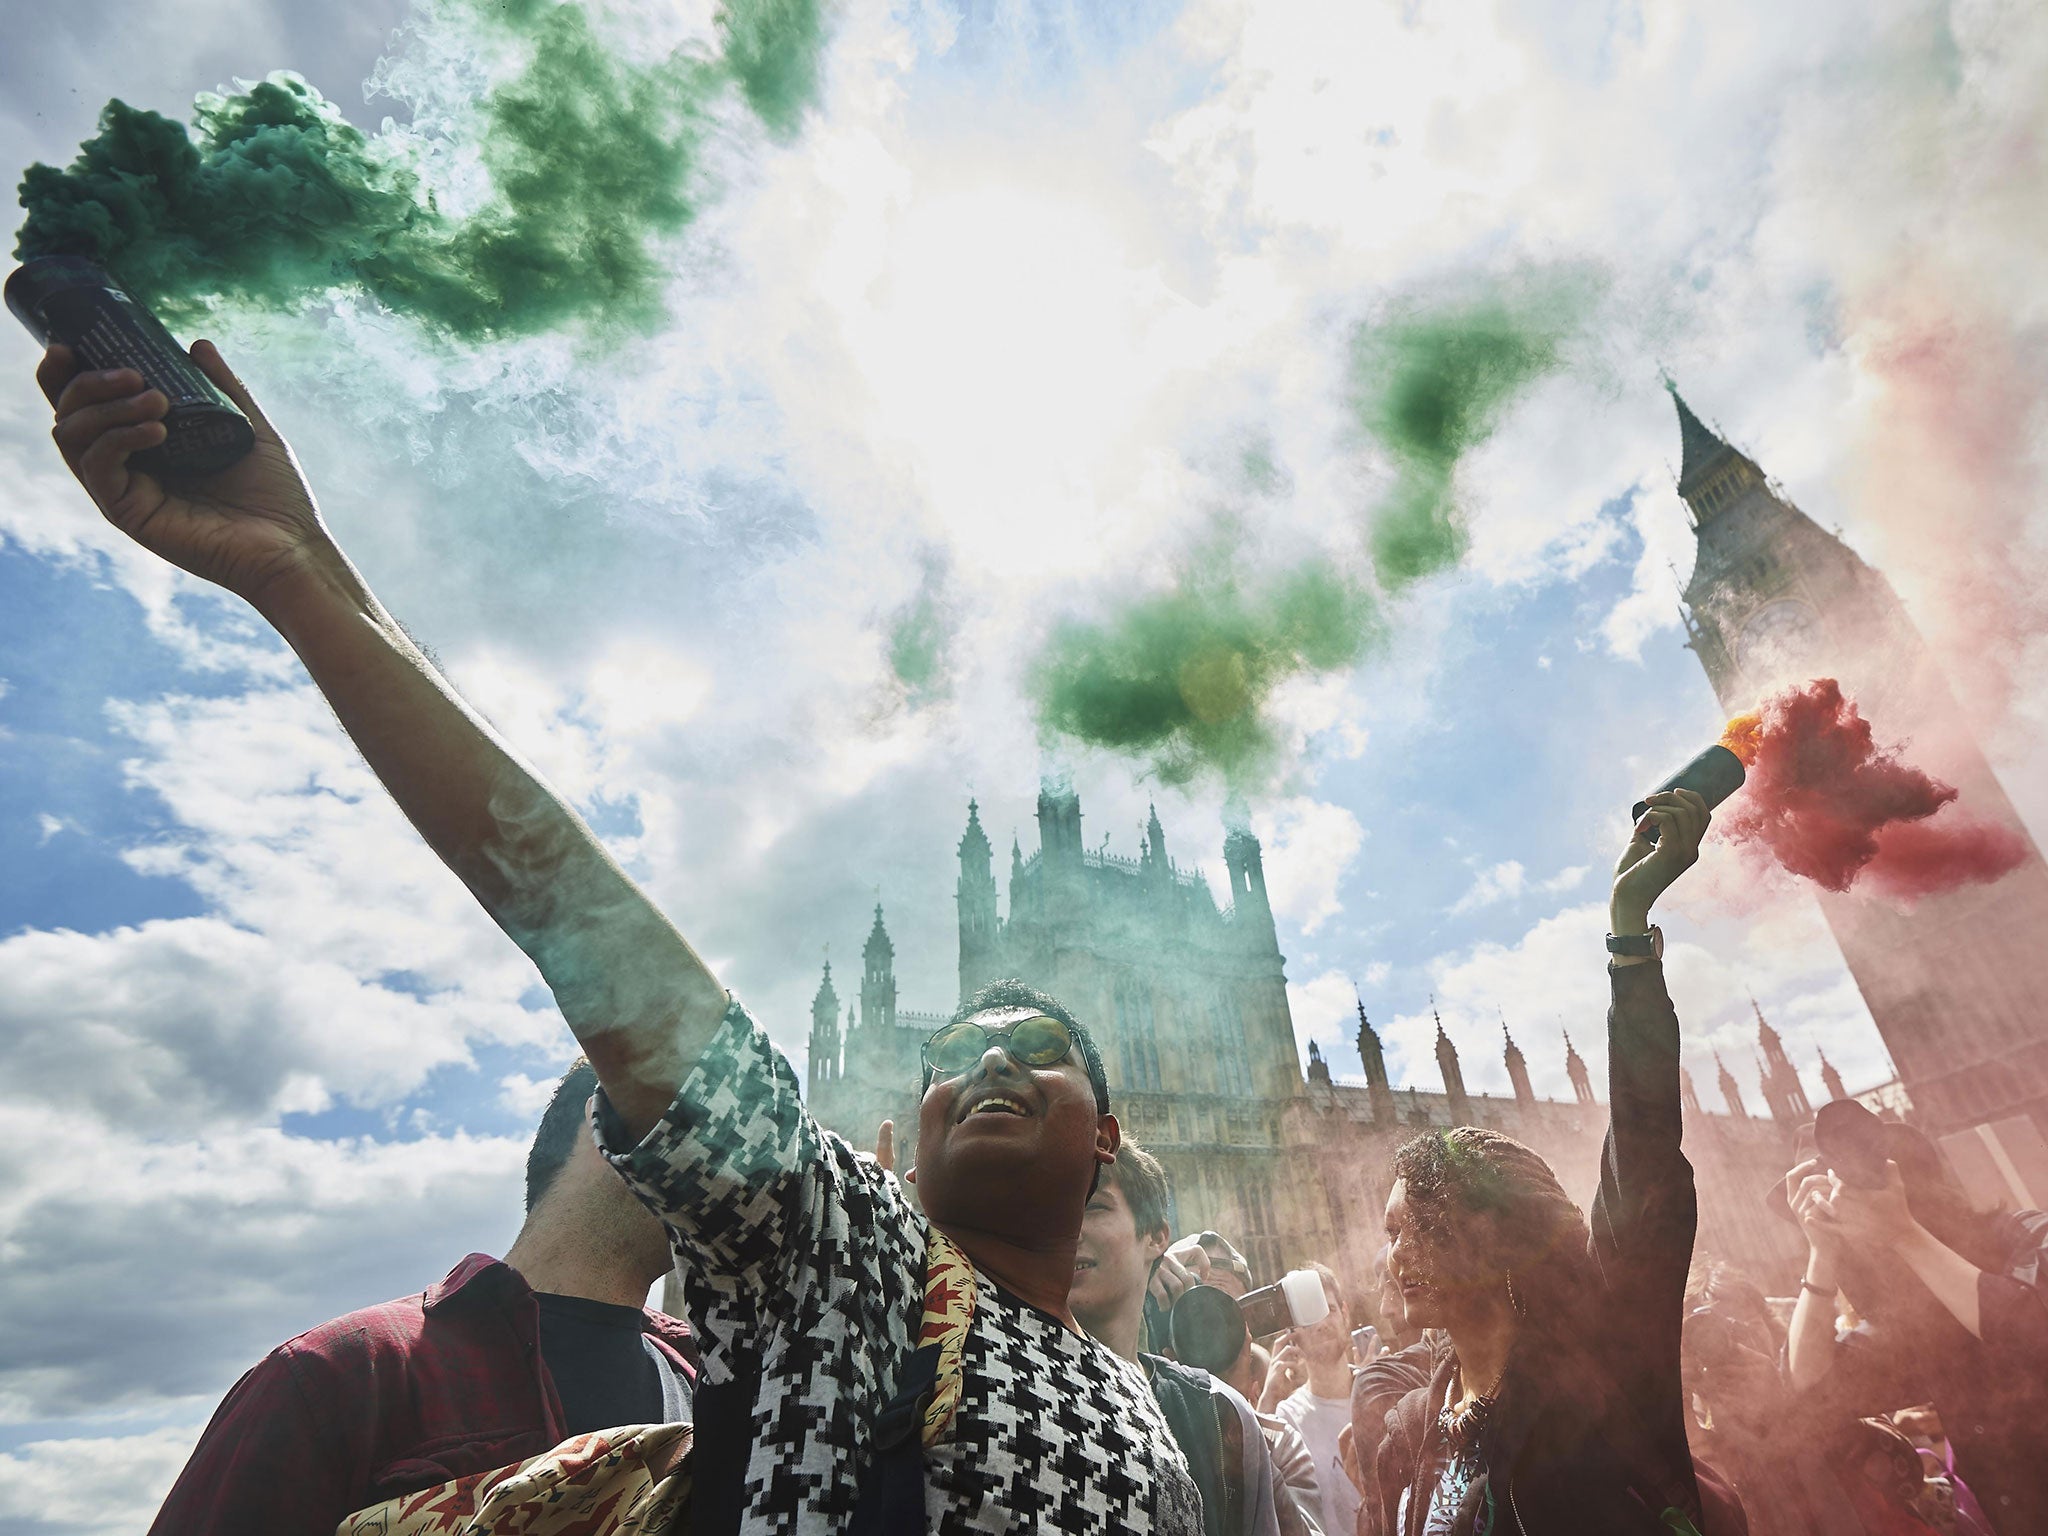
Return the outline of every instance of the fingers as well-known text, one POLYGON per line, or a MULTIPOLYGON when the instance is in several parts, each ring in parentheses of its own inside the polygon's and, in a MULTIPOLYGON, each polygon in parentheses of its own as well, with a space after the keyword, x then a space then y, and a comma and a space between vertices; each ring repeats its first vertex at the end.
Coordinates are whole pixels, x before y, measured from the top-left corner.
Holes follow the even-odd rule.
POLYGON ((1198 1282, 1176 1256, 1172 1249, 1159 1260, 1148 1286, 1155 1300, 1163 1307, 1170 1308, 1184 1291, 1198 1282))
POLYGON ((1819 1158, 1808 1158, 1788 1171, 1785 1180, 1786 1193, 1788 1201, 1794 1199, 1802 1181, 1817 1171, 1821 1166, 1819 1158))
POLYGON ((68 383, 60 398, 60 413, 51 434, 63 456, 88 491, 105 506, 125 492, 125 465, 130 455, 163 442, 166 429, 161 418, 168 409, 167 397, 154 389, 107 399, 116 389, 132 389, 142 381, 134 373, 82 375, 68 383))
POLYGON ((127 483, 127 462, 134 454, 164 442, 166 429, 160 420, 147 420, 130 426, 117 428, 100 435, 78 460, 77 473, 80 480, 97 498, 118 496, 127 483))
POLYGON ((1802 1179, 1789 1195, 1794 1214, 1804 1220, 1808 1215, 1824 1210, 1832 1212, 1833 1200, 1838 1188, 1827 1174, 1812 1174, 1802 1179))
POLYGON ((134 396, 144 391, 145 382, 140 374, 133 370, 122 369, 90 372, 72 372, 54 400, 56 417, 60 421, 87 407, 134 396))
POLYGON ((209 340, 199 340, 191 347, 191 357, 206 375, 248 418, 260 434, 276 438, 277 434, 245 385, 229 367, 215 345, 209 340))
POLYGON ((1681 847, 1696 848, 1710 823, 1711 814, 1702 796, 1689 788, 1660 792, 1647 796, 1645 803, 1649 808, 1645 820, 1655 820, 1659 833, 1659 842, 1667 844, 1675 837, 1681 847))
POLYGON ((46 398, 53 406, 57 404, 62 391, 79 370, 75 355, 69 347, 62 344, 53 344, 45 352, 37 367, 36 379, 46 398))
POLYGON ((60 416, 52 430, 52 436, 69 461, 77 462, 108 431, 140 423, 149 423, 161 427, 160 419, 168 409, 168 401, 160 392, 148 390, 115 399, 107 399, 74 407, 68 414, 60 416))
POLYGON ((1190 1283, 1207 1283, 1212 1266, 1208 1253, 1198 1237, 1188 1237, 1180 1240, 1169 1247, 1167 1256, 1190 1277, 1190 1283))
POLYGON ((894 1133, 894 1124, 892 1119, 884 1119, 878 1127, 874 1154, 876 1161, 884 1171, 893 1171, 895 1164, 894 1133))

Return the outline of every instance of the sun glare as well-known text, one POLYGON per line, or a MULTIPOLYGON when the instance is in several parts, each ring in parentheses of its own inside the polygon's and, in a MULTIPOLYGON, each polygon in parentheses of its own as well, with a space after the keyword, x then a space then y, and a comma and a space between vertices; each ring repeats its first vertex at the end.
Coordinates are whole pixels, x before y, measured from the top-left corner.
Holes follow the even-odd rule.
POLYGON ((894 222, 876 273, 848 318, 848 335, 871 392, 871 429, 880 452, 904 457, 937 518, 963 554, 1018 573, 1084 566, 1094 534, 1143 468, 1144 424, 1172 377, 1187 366, 1196 310, 1132 257, 1110 220, 1087 206, 1013 188, 989 187, 911 202, 894 222))

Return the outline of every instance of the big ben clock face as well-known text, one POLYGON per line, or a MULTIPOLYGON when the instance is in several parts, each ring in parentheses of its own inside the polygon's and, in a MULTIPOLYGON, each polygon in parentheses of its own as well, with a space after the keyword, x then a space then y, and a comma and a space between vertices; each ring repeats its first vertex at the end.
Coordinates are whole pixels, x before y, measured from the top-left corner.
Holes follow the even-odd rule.
POLYGON ((1751 674, 1769 674, 1788 664, 1798 663, 1802 653, 1810 649, 1816 628, 1816 616, 1809 606, 1797 599, 1783 598, 1766 603, 1751 613, 1741 626, 1739 637, 1742 667, 1751 674))

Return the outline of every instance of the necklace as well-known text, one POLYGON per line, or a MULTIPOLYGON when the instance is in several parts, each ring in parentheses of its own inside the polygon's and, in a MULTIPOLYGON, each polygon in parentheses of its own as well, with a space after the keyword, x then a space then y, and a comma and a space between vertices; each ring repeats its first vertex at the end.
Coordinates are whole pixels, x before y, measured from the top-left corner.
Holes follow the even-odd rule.
MULTIPOLYGON (((1454 1407, 1448 1400, 1438 1415, 1438 1428, 1456 1447, 1467 1448, 1475 1446, 1495 1405, 1505 1373, 1504 1364, 1493 1385, 1486 1393, 1475 1396, 1461 1407, 1454 1407)), ((1462 1366, 1458 1374, 1461 1387, 1463 1383, 1462 1366)))

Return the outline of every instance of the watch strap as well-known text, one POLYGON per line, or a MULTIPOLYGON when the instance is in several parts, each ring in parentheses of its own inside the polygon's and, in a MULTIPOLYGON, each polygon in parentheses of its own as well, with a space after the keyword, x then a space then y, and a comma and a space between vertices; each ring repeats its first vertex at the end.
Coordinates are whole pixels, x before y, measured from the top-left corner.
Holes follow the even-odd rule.
POLYGON ((1633 958, 1656 958, 1658 953, 1657 935, 1654 931, 1637 935, 1620 935, 1608 934, 1606 938, 1606 949, 1610 954, 1633 958))

